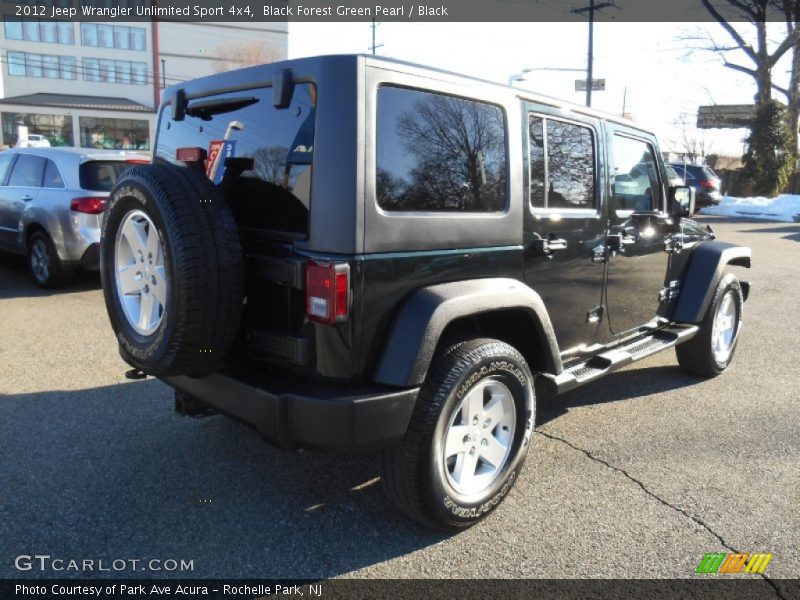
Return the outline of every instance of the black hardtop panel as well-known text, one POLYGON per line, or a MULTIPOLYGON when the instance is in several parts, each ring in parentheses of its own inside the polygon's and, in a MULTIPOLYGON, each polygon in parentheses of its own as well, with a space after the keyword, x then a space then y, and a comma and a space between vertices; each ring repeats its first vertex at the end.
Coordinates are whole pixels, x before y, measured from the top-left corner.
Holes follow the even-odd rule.
MULTIPOLYGON (((357 228, 360 192, 359 180, 361 164, 358 158, 363 152, 362 134, 359 134, 359 68, 361 57, 354 55, 346 55, 298 59, 241 69, 197 79, 167 88, 164 93, 160 121, 172 118, 172 104, 179 95, 184 95, 187 102, 204 97, 262 87, 271 87, 275 77, 288 69, 296 83, 304 82, 313 83, 318 91, 313 149, 313 173, 311 179, 312 195, 307 239, 296 243, 297 249, 336 254, 354 254, 360 250, 359 228, 357 228)), ((155 150, 158 154, 159 141, 157 136, 155 150)))

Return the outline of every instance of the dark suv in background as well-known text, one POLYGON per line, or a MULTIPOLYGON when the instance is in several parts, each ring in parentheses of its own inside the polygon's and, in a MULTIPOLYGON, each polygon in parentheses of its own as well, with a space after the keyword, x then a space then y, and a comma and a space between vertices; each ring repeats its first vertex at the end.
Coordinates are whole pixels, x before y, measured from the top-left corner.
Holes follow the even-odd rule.
POLYGON ((719 204, 721 199, 721 181, 712 168, 706 165, 699 165, 690 163, 676 162, 668 163, 683 181, 683 185, 689 186, 695 190, 696 204, 699 207, 719 204))
POLYGON ((727 270, 730 265, 750 266, 750 248, 716 241, 712 230, 692 220, 693 196, 687 187, 670 187, 655 135, 630 122, 529 92, 405 63, 365 56, 328 56, 267 64, 186 82, 164 90, 153 165, 128 170, 116 184, 104 219, 101 267, 106 305, 124 359, 136 369, 129 376, 155 375, 174 388, 177 411, 200 417, 218 410, 252 426, 266 439, 282 447, 332 450, 381 449, 384 488, 403 511, 421 522, 457 529, 477 522, 501 502, 519 476, 535 424, 536 388, 551 396, 592 381, 656 352, 675 347, 682 368, 709 378, 721 374, 732 361, 749 286, 727 270))

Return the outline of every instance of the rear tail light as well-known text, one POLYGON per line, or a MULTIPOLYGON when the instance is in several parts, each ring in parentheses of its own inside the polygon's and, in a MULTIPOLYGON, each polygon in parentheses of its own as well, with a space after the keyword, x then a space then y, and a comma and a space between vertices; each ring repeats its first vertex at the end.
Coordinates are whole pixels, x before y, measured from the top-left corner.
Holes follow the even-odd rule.
POLYGON ((108 199, 104 197, 79 197, 71 200, 70 207, 71 210, 76 212, 88 214, 100 214, 106 209, 108 199))
POLYGON ((349 315, 349 298, 350 294, 349 265, 345 263, 325 263, 313 261, 308 261, 306 271, 306 315, 311 320, 326 324, 331 324, 346 320, 349 315))
POLYGON ((129 164, 150 164, 151 162, 150 160, 146 159, 126 159, 125 162, 129 164))
POLYGON ((711 190, 715 188, 715 185, 713 181, 705 180, 699 182, 700 184, 703 188, 711 190))

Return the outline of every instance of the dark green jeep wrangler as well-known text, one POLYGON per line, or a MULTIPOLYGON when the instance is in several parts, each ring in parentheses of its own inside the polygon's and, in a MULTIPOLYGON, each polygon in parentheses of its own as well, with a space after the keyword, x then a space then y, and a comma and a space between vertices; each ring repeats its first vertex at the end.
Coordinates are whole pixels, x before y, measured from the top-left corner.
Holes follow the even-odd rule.
POLYGON ((103 222, 102 277, 108 313, 131 376, 154 375, 174 387, 177 411, 197 416, 219 411, 252 426, 265 438, 283 448, 381 449, 385 488, 405 513, 420 521, 450 528, 470 526, 498 506, 520 473, 535 422, 535 387, 556 395, 674 345, 685 370, 712 378, 728 368, 736 347, 749 286, 727 270, 728 265, 750 266, 750 249, 715 240, 710 229, 691 220, 694 200, 690 188, 669 188, 656 138, 635 124, 532 93, 409 64, 363 56, 331 56, 281 62, 198 79, 164 90, 153 165, 131 168, 116 184, 103 222))

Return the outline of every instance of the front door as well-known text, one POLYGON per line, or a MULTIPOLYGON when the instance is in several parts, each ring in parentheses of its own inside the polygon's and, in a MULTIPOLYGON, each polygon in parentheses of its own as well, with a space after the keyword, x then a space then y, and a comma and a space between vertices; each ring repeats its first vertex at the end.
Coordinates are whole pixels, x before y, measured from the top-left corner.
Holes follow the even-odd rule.
POLYGON ((607 288, 607 307, 611 331, 618 336, 625 335, 653 320, 660 305, 660 292, 664 288, 669 256, 665 249, 665 240, 673 231, 673 225, 666 212, 665 187, 656 144, 652 137, 609 124, 609 158, 611 182, 611 196, 609 216, 609 254, 607 288))
POLYGON ((20 246, 21 237, 21 217, 28 203, 32 202, 40 192, 42 184, 46 159, 28 153, 20 153, 14 162, 6 184, 2 189, 2 207, 0 207, 0 230, 5 238, 2 243, 7 249, 17 252, 23 250, 20 246))
POLYGON ((16 191, 5 186, 8 173, 16 155, 8 152, 0 153, 0 249, 11 250, 15 250, 18 228, 16 224, 17 206, 16 191))
POLYGON ((541 296, 547 308, 564 360, 579 356, 606 334, 602 305, 605 229, 599 174, 601 170, 603 151, 597 140, 601 139, 598 121, 591 119, 577 121, 548 113, 529 104, 524 116, 527 133, 527 187, 524 241, 524 272, 526 283, 541 296))

